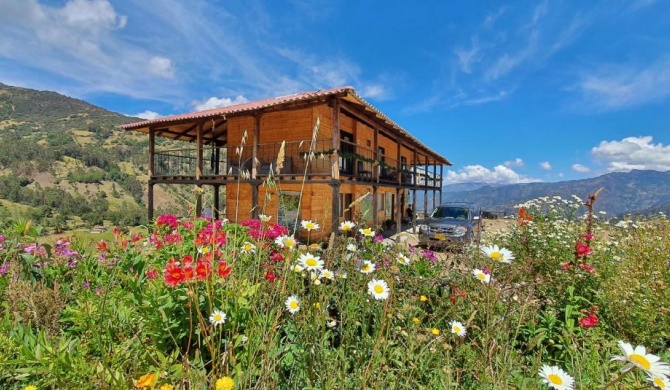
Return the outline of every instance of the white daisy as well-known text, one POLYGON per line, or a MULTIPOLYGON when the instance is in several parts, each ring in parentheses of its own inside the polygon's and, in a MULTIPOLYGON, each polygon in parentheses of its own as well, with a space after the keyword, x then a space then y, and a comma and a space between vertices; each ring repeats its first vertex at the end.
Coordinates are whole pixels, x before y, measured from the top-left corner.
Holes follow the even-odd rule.
POLYGON ((245 242, 242 246, 241 249, 242 253, 251 254, 255 253, 256 251, 256 246, 253 244, 249 242, 245 242))
POLYGON ((272 216, 265 215, 263 214, 259 214, 259 220, 261 220, 263 222, 269 222, 271 220, 272 216))
POLYGON ((648 378, 646 380, 654 384, 654 386, 659 388, 660 389, 670 389, 670 379, 666 376, 660 375, 648 374, 648 378))
POLYGON ((348 232, 352 230, 356 225, 353 222, 349 221, 343 221, 339 226, 339 230, 343 231, 344 232, 348 232))
POLYGON ((209 320, 212 325, 216 326, 224 324, 226 319, 226 313, 220 310, 214 310, 210 315, 209 320))
POLYGON ((296 264, 292 269, 294 270, 292 271, 299 273, 303 271, 304 269, 305 268, 300 265, 301 264, 296 264))
POLYGON ((488 257, 495 261, 506 263, 511 263, 515 258, 511 251, 505 248, 501 248, 496 245, 491 245, 489 246, 485 246, 481 248, 481 251, 488 257))
POLYGON ((302 220, 301 223, 302 228, 308 231, 321 229, 320 228, 320 225, 310 220, 302 220))
POLYGON ((371 228, 368 227, 360 230, 361 234, 362 234, 367 237, 374 237, 375 235, 375 231, 371 228))
POLYGON ((618 341, 618 345, 623 352, 624 356, 616 355, 610 361, 617 361, 628 362, 628 364, 621 369, 625 372, 632 369, 634 365, 650 374, 660 376, 670 376, 670 366, 668 363, 662 362, 658 356, 651 354, 647 354, 645 346, 639 345, 633 349, 631 344, 622 341, 618 341))
POLYGON ((402 264, 403 265, 409 265, 410 261, 410 259, 406 256, 403 254, 398 254, 397 259, 398 263, 402 264))
POLYGON ((574 379, 562 369, 556 366, 543 365, 539 372, 540 377, 543 377, 542 381, 546 384, 551 388, 558 390, 572 390, 574 385, 574 379))
POLYGON ((285 302, 285 306, 288 311, 292 314, 293 314, 297 313, 300 309, 300 300, 294 295, 292 295, 287 298, 285 302))
POLYGON ((474 269, 473 271, 473 275, 483 283, 487 283, 486 284, 490 283, 491 278, 490 274, 486 273, 480 269, 474 269))
POLYGON ((282 248, 287 248, 292 250, 296 247, 298 243, 296 239, 292 236, 282 235, 284 236, 280 236, 275 239, 275 244, 282 248))
POLYGON ((349 243, 346 248, 348 251, 352 252, 356 252, 357 250, 357 246, 353 243, 349 243))
POLYGON ((361 273, 368 274, 372 273, 375 270, 376 266, 376 265, 368 260, 364 260, 361 265, 360 270, 361 273))
POLYGON ((331 271, 327 269, 323 269, 320 274, 319 277, 320 278, 324 278, 329 280, 333 280, 334 278, 334 273, 331 271))
POLYGON ((368 284, 368 293, 372 295, 375 299, 380 300, 386 300, 389 296, 389 289, 387 284, 384 280, 380 280, 372 279, 368 284))
POLYGON ((461 322, 457 321, 451 321, 450 324, 451 329, 451 333, 458 335, 460 337, 465 337, 465 336, 467 332, 466 328, 461 322))
POLYGON ((298 261, 301 266, 306 270, 311 271, 321 271, 324 265, 324 261, 319 258, 321 257, 315 256, 308 252, 299 256, 298 261))

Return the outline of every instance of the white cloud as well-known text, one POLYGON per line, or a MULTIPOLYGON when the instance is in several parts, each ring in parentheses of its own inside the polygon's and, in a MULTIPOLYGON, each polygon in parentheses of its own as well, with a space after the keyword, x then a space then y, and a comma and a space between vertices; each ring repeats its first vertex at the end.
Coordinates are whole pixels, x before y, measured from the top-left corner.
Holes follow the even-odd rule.
POLYGON ((587 167, 581 164, 576 163, 571 166, 572 170, 579 173, 587 173, 591 171, 590 168, 587 167))
POLYGON ((211 97, 205 100, 201 101, 196 101, 191 103, 195 110, 199 111, 206 110, 240 104, 248 102, 248 99, 241 95, 239 95, 234 98, 225 98, 211 97))
POLYGON ((478 38, 475 36, 471 38, 471 45, 470 49, 457 48, 454 52, 457 57, 459 66, 461 71, 468 74, 472 72, 471 66, 480 59, 479 55, 480 48, 478 42, 478 38))
POLYGON ((171 79, 175 76, 175 70, 172 61, 168 58, 156 56, 150 59, 148 65, 148 69, 150 73, 160 77, 171 79))
POLYGON ((123 28, 126 24, 128 17, 117 15, 111 4, 106 0, 69 0, 64 7, 56 12, 61 15, 66 24, 76 29, 80 29, 89 33, 96 33, 103 29, 108 29, 123 28))
POLYGON ((552 170, 552 166, 550 162, 546 161, 539 163, 540 168, 544 170, 552 170))
POLYGON ((597 146, 591 149, 591 153, 596 159, 607 164, 608 171, 629 171, 634 169, 645 170, 656 170, 665 171, 670 170, 670 146, 665 146, 661 143, 653 144, 653 139, 650 135, 640 137, 628 137, 618 141, 603 141, 597 146))
POLYGON ((385 85, 381 84, 369 84, 364 86, 359 92, 362 97, 367 98, 378 100, 387 100, 390 96, 390 91, 385 85))
POLYGON ((153 111, 148 110, 137 114, 131 115, 130 116, 136 117, 148 120, 155 119, 162 117, 163 116, 158 113, 153 111))
POLYGON ((511 169, 502 165, 498 165, 491 170, 481 165, 470 165, 463 168, 457 172, 450 170, 446 171, 445 184, 449 184, 471 182, 477 182, 501 184, 527 183, 541 181, 539 180, 526 177, 515 172, 511 169))
POLYGON ((670 94, 670 59, 666 58, 650 64, 638 65, 609 65, 603 66, 590 73, 583 74, 577 88, 583 96, 580 106, 605 110, 620 110, 666 99, 670 94))
POLYGON ((509 167, 507 168, 514 167, 519 167, 524 166, 524 162, 523 159, 519 158, 516 158, 516 159, 512 161, 508 161, 504 162, 504 166, 509 167))

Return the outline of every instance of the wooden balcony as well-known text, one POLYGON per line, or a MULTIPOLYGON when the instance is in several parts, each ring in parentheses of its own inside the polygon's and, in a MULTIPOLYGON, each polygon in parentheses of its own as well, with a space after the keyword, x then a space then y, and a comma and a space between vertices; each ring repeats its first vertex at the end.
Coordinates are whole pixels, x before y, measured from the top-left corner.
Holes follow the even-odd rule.
POLYGON ((311 179, 317 178, 330 180, 334 177, 332 157, 336 158, 339 177, 343 182, 365 182, 382 186, 390 186, 423 189, 440 189, 442 181, 438 173, 430 171, 421 166, 413 166, 400 163, 395 159, 380 155, 371 149, 343 142, 340 150, 332 150, 330 141, 319 141, 310 147, 311 140, 285 142, 280 170, 276 169, 282 143, 257 144, 255 157, 256 163, 254 168, 253 148, 248 145, 218 147, 204 146, 202 153, 202 168, 198 175, 198 148, 186 148, 166 150, 156 150, 154 154, 150 180, 155 183, 194 184, 224 184, 230 180, 248 181, 254 179, 263 180, 272 174, 275 179, 300 181, 304 177, 311 179))

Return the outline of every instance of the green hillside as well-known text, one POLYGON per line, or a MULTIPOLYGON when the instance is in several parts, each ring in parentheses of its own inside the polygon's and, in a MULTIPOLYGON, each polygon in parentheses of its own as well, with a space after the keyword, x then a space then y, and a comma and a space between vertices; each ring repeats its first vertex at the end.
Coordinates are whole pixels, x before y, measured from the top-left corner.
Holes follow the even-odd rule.
MULTIPOLYGON (((96 225, 106 221, 113 224, 134 225, 146 222, 146 182, 148 143, 147 137, 119 130, 118 126, 138 119, 111 112, 77 99, 70 98, 54 92, 33 90, 0 84, 0 199, 4 200, 0 209, 0 223, 16 217, 31 218, 47 226, 64 226, 80 220, 86 225, 96 225)), ((173 189, 163 189, 164 198, 162 204, 184 208, 183 197, 173 189)))

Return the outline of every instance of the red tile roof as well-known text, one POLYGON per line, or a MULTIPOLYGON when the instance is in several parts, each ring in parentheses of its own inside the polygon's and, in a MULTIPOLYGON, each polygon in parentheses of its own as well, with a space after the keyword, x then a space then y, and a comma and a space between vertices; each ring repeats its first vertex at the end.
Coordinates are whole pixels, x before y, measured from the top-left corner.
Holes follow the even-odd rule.
POLYGON ((355 92, 354 88, 349 86, 345 86, 330 89, 299 93, 218 108, 164 117, 121 125, 120 127, 126 130, 139 130, 144 128, 148 128, 153 125, 162 125, 166 126, 190 120, 209 118, 257 110, 292 103, 311 100, 317 98, 339 95, 343 97, 348 97, 347 101, 353 101, 360 104, 370 111, 374 112, 377 118, 396 130, 416 143, 429 152, 444 159, 447 164, 451 166, 451 163, 443 157, 429 148, 403 128, 394 122, 380 111, 371 105, 355 92))

